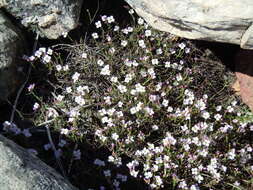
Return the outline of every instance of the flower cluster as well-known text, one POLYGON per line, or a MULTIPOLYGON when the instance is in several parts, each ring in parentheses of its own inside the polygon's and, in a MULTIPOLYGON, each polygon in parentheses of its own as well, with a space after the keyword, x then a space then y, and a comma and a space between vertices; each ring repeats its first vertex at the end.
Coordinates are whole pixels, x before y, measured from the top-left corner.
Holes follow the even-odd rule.
MULTIPOLYGON (((240 141, 253 131, 252 121, 244 119, 244 112, 240 112, 240 106, 235 97, 232 96, 220 101, 219 96, 216 92, 224 90, 223 86, 215 91, 209 90, 214 88, 214 79, 204 79, 211 84, 203 86, 199 70, 200 64, 189 58, 198 54, 189 41, 173 41, 174 35, 153 30, 142 18, 138 18, 135 26, 122 28, 117 25, 113 16, 104 16, 94 24, 97 30, 91 34, 91 41, 86 44, 68 48, 70 57, 67 63, 56 62, 53 66, 60 86, 52 101, 43 106, 34 105, 34 109, 40 114, 54 120, 56 126, 61 122, 60 134, 83 138, 86 134, 93 135, 97 144, 107 147, 113 154, 108 156, 108 163, 113 164, 117 167, 127 166, 131 176, 143 179, 151 188, 156 189, 173 186, 179 189, 189 189, 193 190, 205 187, 229 189, 231 184, 236 181, 241 184, 250 177, 246 176, 252 168, 251 160, 253 148, 248 139, 240 141), (121 159, 121 155, 128 155, 131 160, 125 163, 121 159)), ((127 182, 127 176, 117 175, 115 179, 111 181, 113 187, 119 190, 121 182, 127 182)), ((101 168, 106 167, 106 162, 96 158, 93 164, 101 168)), ((103 169, 104 177, 112 178, 112 170, 103 169)), ((73 153, 76 160, 80 158, 81 152, 77 150, 73 153)), ((46 52, 41 50, 37 52, 36 57, 46 52)), ((60 146, 64 146, 65 142, 60 142, 60 146)), ((218 78, 223 81, 223 76, 218 78)))

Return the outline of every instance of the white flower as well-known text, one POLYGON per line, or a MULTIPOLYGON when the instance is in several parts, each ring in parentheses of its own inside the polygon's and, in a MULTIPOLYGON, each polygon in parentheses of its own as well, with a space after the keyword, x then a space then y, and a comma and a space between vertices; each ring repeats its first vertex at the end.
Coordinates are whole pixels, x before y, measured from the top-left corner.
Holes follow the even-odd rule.
POLYGON ((154 113, 153 109, 149 107, 146 107, 144 108, 147 113, 148 113, 151 117, 154 113))
POLYGON ((180 127, 182 130, 183 131, 187 131, 188 129, 187 125, 184 125, 180 127))
POLYGON ((111 97, 110 96, 106 96, 105 98, 104 96, 105 103, 109 105, 111 104, 111 97))
POLYGON ((157 48, 159 49, 156 49, 156 53, 157 55, 161 55, 163 52, 161 48, 157 48))
POLYGON ((115 20, 113 16, 109 16, 108 18, 107 16, 107 22, 109 23, 113 23, 115 20))
POLYGON ((132 107, 131 109, 130 107, 130 113, 133 114, 137 113, 137 111, 138 111, 136 107, 132 107))
POLYGON ((101 16, 102 21, 106 21, 107 20, 107 16, 106 15, 102 15, 104 16, 101 16))
POLYGON ((177 82, 178 81, 182 81, 183 79, 181 74, 177 74, 176 77, 177 82))
POLYGON ((116 25, 115 27, 114 25, 114 31, 118 31, 120 28, 120 27, 116 25))
POLYGON ((142 18, 138 18, 138 21, 137 21, 139 25, 143 25, 144 24, 144 20, 142 18))
POLYGON ((191 185, 190 190, 199 190, 199 187, 196 185, 191 185))
POLYGON ((85 59, 87 58, 87 52, 86 54, 85 52, 81 54, 81 57, 85 59))
POLYGON ((145 91, 145 86, 143 86, 139 83, 138 82, 135 86, 137 92, 144 93, 145 91))
POLYGON ((97 63, 99 66, 103 66, 104 65, 104 61, 100 59, 97 61, 97 63))
POLYGON ((146 46, 144 40, 139 40, 138 43, 140 47, 145 48, 146 46))
POLYGON ((185 48, 185 52, 186 54, 190 53, 190 48, 185 48))
POLYGON ((115 83, 118 82, 118 78, 114 76, 112 77, 111 77, 110 81, 115 83))
POLYGON ((30 84, 27 89, 28 89, 29 93, 30 92, 34 89, 35 85, 34 83, 32 84, 30 84))
POLYGON ((40 58, 42 54, 42 52, 38 50, 37 50, 34 55, 36 55, 34 56, 40 58))
POLYGON ((70 87, 66 87, 66 91, 67 93, 71 93, 72 92, 72 88, 70 87))
POLYGON ((162 83, 160 81, 155 87, 157 88, 154 90, 159 91, 160 91, 162 87, 162 83))
POLYGON ((118 107, 122 107, 123 106, 123 102, 119 101, 118 103, 118 107))
POLYGON ((201 100, 197 100, 196 104, 195 102, 195 107, 202 111, 206 109, 206 103, 202 100, 204 99, 199 99, 201 100))
POLYGON ((61 128, 60 133, 61 134, 68 135, 70 131, 69 130, 65 128, 61 128))
POLYGON ((93 39, 97 39, 99 37, 97 33, 92 33, 92 35, 93 39))
POLYGON ((46 54, 43 58, 43 62, 48 63, 51 61, 51 56, 47 55, 46 54))
POLYGON ((228 153, 228 159, 233 160, 235 158, 236 154, 235 153, 235 149, 231 149, 228 153))
POLYGON ((240 182, 236 181, 234 183, 235 186, 240 186, 240 182))
POLYGON ((49 118, 53 117, 51 118, 55 118, 59 116, 58 112, 53 108, 47 108, 48 112, 47 110, 47 117, 49 118))
POLYGON ((156 131, 157 130, 160 128, 156 125, 153 125, 152 128, 152 130, 156 131))
POLYGON ((79 79, 80 75, 78 72, 75 72, 73 76, 72 75, 72 79, 74 83, 79 79))
POLYGON ((184 49, 186 47, 185 43, 181 43, 178 45, 180 49, 184 49))
POLYGON ((137 67, 139 64, 135 59, 132 63, 133 66, 137 67))
POLYGON ((158 59, 152 59, 151 61, 153 65, 158 65, 159 62, 158 59))
POLYGON ((222 117, 222 115, 220 114, 215 114, 214 117, 216 121, 219 121, 222 117))
POLYGON ((119 84, 121 85, 117 85, 119 86, 117 87, 120 92, 120 93, 124 93, 128 91, 127 90, 126 86, 119 84))
POLYGON ((44 52, 42 53, 46 53, 46 48, 45 47, 41 47, 40 49, 39 47, 39 51, 44 52))
POLYGON ((236 106, 237 102, 236 100, 232 101, 231 104, 232 106, 236 106))
POLYGON ((68 65, 64 65, 66 66, 63 66, 63 71, 68 71, 69 70, 69 66, 68 65))
POLYGON ((164 183, 163 182, 160 176, 155 176, 156 183, 159 187, 160 186, 164 183))
POLYGON ((235 110, 234 109, 232 106, 228 106, 227 109, 228 112, 231 113, 235 110))
POLYGON ((168 68, 172 67, 171 66, 171 63, 168 61, 165 62, 165 67, 168 68))
POLYGON ((171 48, 170 51, 171 54, 175 54, 176 53, 175 49, 171 48))
POLYGON ((170 105, 167 109, 167 112, 171 113, 173 110, 173 109, 170 105))
POLYGON ((146 77, 147 76, 147 72, 145 70, 141 70, 140 73, 142 77, 146 77))
POLYGON ((57 66, 56 64, 56 69, 57 71, 61 71, 62 70, 62 66, 58 64, 57 66))
POLYGON ((96 28, 100 28, 102 26, 101 21, 97 21, 96 23, 95 21, 96 28))
POLYGON ((109 49, 109 53, 114 54, 115 53, 115 49, 116 48, 112 47, 109 49))
POLYGON ((124 82, 128 83, 132 80, 134 75, 132 74, 127 74, 125 78, 124 82))
POLYGON ((145 179, 149 179, 154 175, 150 172, 145 172, 144 175, 145 179))
POLYGON ((106 39, 109 43, 112 39, 108 34, 106 37, 106 39))
POLYGON ((205 120, 206 119, 210 118, 210 116, 209 112, 205 111, 202 112, 202 116, 205 120))
POLYGON ((129 14, 134 14, 134 10, 132 9, 130 9, 129 12, 129 14))
POLYGON ((124 64, 129 67, 133 66, 132 65, 132 61, 131 61, 127 59, 124 61, 124 64))
POLYGON ((217 112, 221 111, 222 107, 223 106, 217 106, 216 109, 217 112))
POLYGON ((36 111, 40 106, 37 102, 33 105, 33 110, 36 111))
POLYGON ((169 101, 165 99, 164 99, 162 103, 163 106, 166 107, 168 106, 169 101))
POLYGON ((64 38, 66 38, 68 34, 68 32, 62 32, 63 39, 64 38))
POLYGON ((146 30, 145 33, 146 38, 147 37, 151 36, 152 32, 151 34, 151 30, 146 30))
POLYGON ((82 106, 85 105, 85 100, 81 97, 83 96, 76 96, 74 100, 75 100, 76 103, 82 106))
POLYGON ((128 43, 126 40, 122 40, 121 42, 121 46, 126 47, 128 43))
POLYGON ((123 28, 125 29, 122 29, 122 31, 124 34, 128 34, 129 32, 127 28, 123 28))
POLYGON ((84 91, 86 90, 89 94, 89 87, 87 86, 78 86, 76 89, 79 94, 83 95, 86 93, 84 91))
POLYGON ((164 146, 173 145, 175 145, 177 141, 176 140, 168 131, 166 134, 166 137, 162 140, 164 141, 162 141, 164 146))
POLYGON ((110 72, 109 65, 105 65, 101 70, 100 74, 103 75, 110 75, 110 72))
POLYGON ((153 102, 154 102, 158 100, 158 96, 156 95, 152 95, 152 93, 149 97, 149 100, 153 102))
POLYGON ((111 155, 109 156, 108 157, 108 162, 114 162, 115 160, 115 158, 111 155))
POLYGON ((113 133, 112 135, 112 139, 116 141, 119 139, 119 135, 117 133, 113 133))
POLYGON ((64 98, 64 96, 60 95, 59 94, 56 98, 57 101, 61 102, 64 98))
POLYGON ((133 32, 133 27, 127 27, 127 29, 129 33, 132 32, 133 32))
POLYGON ((180 182, 178 187, 182 189, 187 189, 187 185, 185 181, 182 181, 180 182))
POLYGON ((48 55, 52 55, 53 54, 53 50, 50 48, 48 48, 47 53, 48 55))

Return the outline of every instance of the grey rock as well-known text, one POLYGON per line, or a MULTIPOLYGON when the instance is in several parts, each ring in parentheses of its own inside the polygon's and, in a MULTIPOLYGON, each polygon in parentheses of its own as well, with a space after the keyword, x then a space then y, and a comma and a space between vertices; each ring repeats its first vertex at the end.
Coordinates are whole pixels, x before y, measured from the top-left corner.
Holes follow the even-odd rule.
POLYGON ((73 187, 69 182, 60 175, 53 169, 48 166, 43 162, 39 160, 36 156, 30 154, 23 148, 17 145, 13 142, 4 137, 5 136, 0 135, 0 190, 77 190, 77 188, 73 187))
POLYGON ((45 37, 51 39, 56 39, 62 35, 63 33, 68 32, 73 29, 77 26, 81 9, 82 4, 82 0, 0 0, 0 7, 2 7, 9 13, 16 18, 20 20, 23 25, 37 32, 39 32, 40 36, 45 37))
POLYGON ((16 89, 17 85, 21 82, 21 77, 20 79, 19 74, 17 71, 21 61, 20 57, 24 52, 25 47, 24 38, 20 30, 14 26, 8 18, 0 11, 0 100, 6 100, 9 95, 16 89))
POLYGON ((178 36, 187 38, 228 43, 237 44, 241 46, 241 48, 248 49, 253 49, 253 0, 237 0, 239 1, 231 0, 214 0, 210 1, 194 0, 126 0, 135 10, 143 18, 153 27, 159 30, 166 31, 178 36))

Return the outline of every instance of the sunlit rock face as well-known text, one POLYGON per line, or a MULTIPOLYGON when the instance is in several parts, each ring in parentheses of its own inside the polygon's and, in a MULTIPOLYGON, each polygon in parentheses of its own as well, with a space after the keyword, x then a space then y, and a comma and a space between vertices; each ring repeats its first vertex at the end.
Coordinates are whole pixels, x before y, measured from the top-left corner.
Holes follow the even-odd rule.
POLYGON ((244 49, 253 49, 253 0, 239 0, 241 1, 233 0, 214 0, 210 1, 194 0, 126 0, 135 10, 138 14, 144 18, 150 25, 159 30, 166 31, 179 36, 191 39, 197 39, 211 41, 230 43, 239 45, 244 49))

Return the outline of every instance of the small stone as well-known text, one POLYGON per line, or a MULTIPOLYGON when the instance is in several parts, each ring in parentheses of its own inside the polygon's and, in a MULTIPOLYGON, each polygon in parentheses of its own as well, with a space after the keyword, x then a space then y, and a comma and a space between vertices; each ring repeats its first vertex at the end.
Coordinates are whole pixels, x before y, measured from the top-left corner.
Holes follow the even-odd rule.
POLYGON ((240 94, 244 103, 248 105, 251 110, 253 111, 253 50, 243 50, 241 49, 238 53, 235 60, 236 74, 237 79, 240 85, 240 94))

